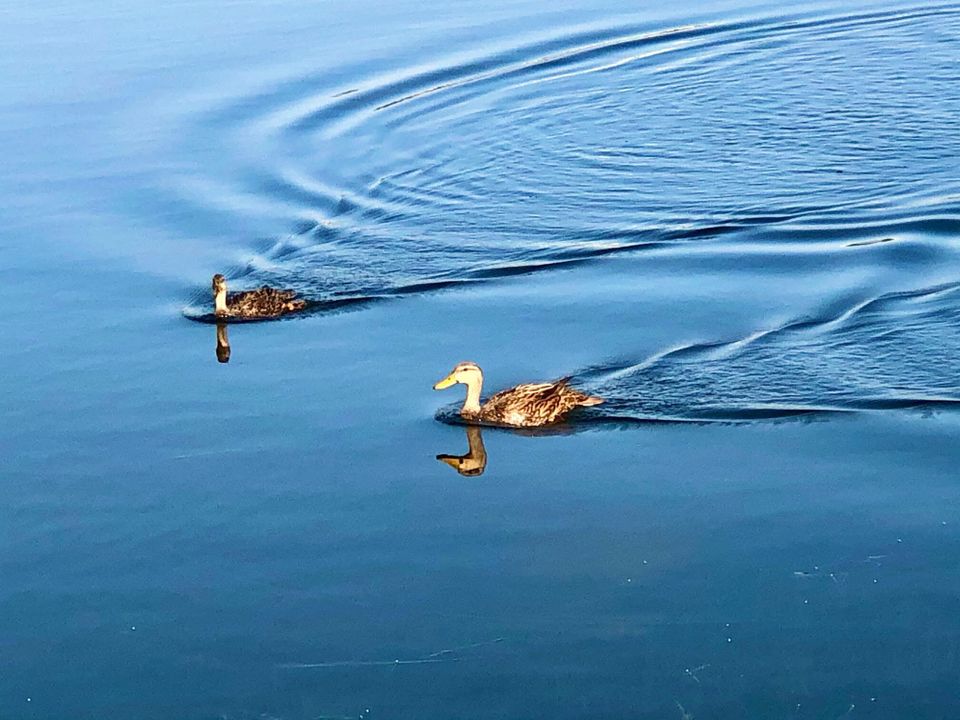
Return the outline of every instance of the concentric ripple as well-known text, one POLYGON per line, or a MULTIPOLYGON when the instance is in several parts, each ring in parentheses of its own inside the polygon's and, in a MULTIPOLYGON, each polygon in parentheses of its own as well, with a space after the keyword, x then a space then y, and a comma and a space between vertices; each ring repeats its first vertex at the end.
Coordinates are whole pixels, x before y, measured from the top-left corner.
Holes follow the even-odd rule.
MULTIPOLYGON (((957 391, 949 361, 960 352, 956 292, 942 290, 945 278, 960 277, 960 131, 960 4, 696 19, 659 26, 617 19, 525 37, 497 38, 440 58, 421 53, 413 64, 383 62, 312 72, 218 99, 205 112, 184 118, 173 153, 203 161, 181 161, 159 190, 211 217, 241 214, 276 229, 272 239, 246 238, 242 262, 229 273, 235 288, 268 283, 300 290, 317 310, 541 271, 652 248, 680 255, 711 242, 734 260, 745 246, 787 247, 834 262, 839 248, 854 255, 893 241, 910 264, 910 280, 839 316, 758 329, 754 339, 670 351, 637 367, 629 363, 608 377, 602 362, 589 374, 612 381, 610 413, 634 417, 745 417, 955 401, 957 391), (692 396, 705 398, 693 411, 692 396)), ((187 314, 205 320, 199 305, 203 292, 187 314)))
POLYGON ((375 298, 420 285, 491 277, 663 242, 701 241, 737 230, 762 230, 764 239, 790 238, 799 231, 843 241, 895 235, 905 224, 956 233, 960 226, 959 132, 960 86, 955 82, 960 44, 960 5, 944 5, 831 15, 801 15, 690 22, 668 27, 614 25, 465 51, 459 55, 371 74, 319 73, 223 101, 179 135, 188 153, 195 142, 198 157, 225 157, 221 175, 210 176, 211 163, 183 171, 171 185, 186 203, 277 216, 277 239, 258 250, 251 245, 249 263, 233 270, 235 279, 254 284, 265 281, 298 288, 316 301, 375 298))

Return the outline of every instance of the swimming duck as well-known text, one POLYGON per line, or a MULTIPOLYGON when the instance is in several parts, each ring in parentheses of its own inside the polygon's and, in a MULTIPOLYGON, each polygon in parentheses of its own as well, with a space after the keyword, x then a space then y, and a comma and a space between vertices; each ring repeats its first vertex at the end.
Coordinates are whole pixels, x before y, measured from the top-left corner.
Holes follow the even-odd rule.
POLYGON ((296 297, 296 292, 289 290, 279 290, 265 286, 256 290, 231 293, 228 297, 226 279, 222 274, 215 274, 212 283, 215 305, 215 314, 219 317, 258 318, 271 318, 298 311, 306 307, 306 301, 296 297))
POLYGON ((454 468, 461 475, 469 477, 476 477, 482 475, 487 465, 487 457, 480 427, 475 425, 470 425, 465 428, 468 444, 468 452, 463 455, 439 454, 436 458, 454 468))
POLYGON ((523 384, 497 393, 481 404, 480 399, 483 377, 480 367, 472 362, 460 362, 447 376, 434 385, 434 390, 441 390, 458 383, 465 384, 467 388, 466 400, 459 414, 467 420, 518 427, 537 427, 561 421, 569 411, 579 406, 591 406, 601 404, 603 399, 580 392, 568 385, 569 378, 563 378, 553 382, 534 384, 523 384))

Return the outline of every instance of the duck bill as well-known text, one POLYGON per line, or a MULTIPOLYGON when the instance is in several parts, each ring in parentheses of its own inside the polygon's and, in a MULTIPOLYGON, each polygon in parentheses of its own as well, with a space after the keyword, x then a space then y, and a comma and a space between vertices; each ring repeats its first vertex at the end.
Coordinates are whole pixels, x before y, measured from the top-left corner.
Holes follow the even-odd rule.
POLYGON ((434 390, 440 390, 445 389, 457 383, 452 374, 446 377, 435 384, 433 387, 434 390))
POLYGON ((460 463, 461 459, 459 456, 447 455, 442 454, 436 456, 436 459, 440 461, 445 463, 451 467, 459 471, 460 463))

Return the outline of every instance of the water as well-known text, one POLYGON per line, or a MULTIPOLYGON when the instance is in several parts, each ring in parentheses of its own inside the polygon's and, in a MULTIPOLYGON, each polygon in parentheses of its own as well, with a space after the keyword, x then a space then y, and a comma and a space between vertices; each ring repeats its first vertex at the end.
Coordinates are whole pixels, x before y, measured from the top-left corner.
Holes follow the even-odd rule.
POLYGON ((955 687, 960 651, 957 517, 960 181, 960 5, 887 2, 782 6, 722 2, 630 10, 617 3, 370 3, 114 2, 97 7, 47 0, 5 6, 0 25, 0 252, 0 371, 0 718, 830 718, 946 718, 960 713, 955 687), (465 358, 483 365, 489 389, 565 375, 609 401, 544 434, 465 428, 453 416, 460 392, 429 387, 465 358), (270 283, 299 290, 313 305, 301 318, 218 328, 208 323, 211 274, 224 271, 235 289, 270 283))

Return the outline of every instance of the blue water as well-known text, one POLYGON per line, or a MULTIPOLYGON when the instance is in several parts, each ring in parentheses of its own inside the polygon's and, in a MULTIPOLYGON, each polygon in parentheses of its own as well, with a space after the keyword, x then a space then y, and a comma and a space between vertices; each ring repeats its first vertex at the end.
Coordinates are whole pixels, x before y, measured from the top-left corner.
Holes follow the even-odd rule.
POLYGON ((0 718, 345 718, 951 718, 960 715, 960 534, 958 473, 960 423, 960 4, 683 2, 637 9, 605 0, 574 3, 272 2, 39 2, 8 3, 0 12, 0 584, 0 718), (543 434, 467 428, 455 422, 459 391, 433 392, 430 386, 466 358, 483 365, 488 389, 563 376, 608 401, 543 434), (268 283, 296 289, 313 303, 301 318, 221 327, 210 324, 209 280, 221 271, 236 290, 268 283))

